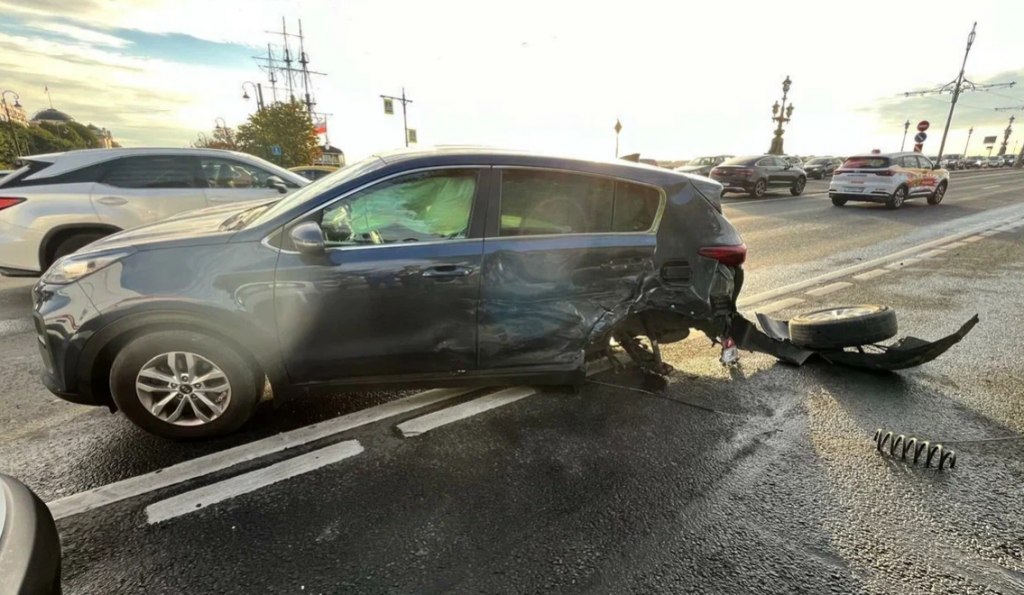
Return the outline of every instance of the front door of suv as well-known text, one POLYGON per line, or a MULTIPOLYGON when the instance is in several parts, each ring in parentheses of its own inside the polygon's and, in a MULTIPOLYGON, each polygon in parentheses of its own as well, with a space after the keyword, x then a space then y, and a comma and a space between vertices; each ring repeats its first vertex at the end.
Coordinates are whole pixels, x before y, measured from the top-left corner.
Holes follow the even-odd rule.
POLYGON ((479 358, 481 369, 548 367, 565 369, 581 365, 583 353, 592 331, 604 317, 614 316, 637 291, 641 278, 652 268, 656 242, 653 226, 663 202, 660 189, 601 176, 542 169, 500 168, 500 197, 490 205, 480 293, 479 358))
POLYGON ((91 188, 90 201, 101 222, 124 230, 156 222, 182 212, 208 207, 204 191, 200 186, 198 164, 193 157, 182 155, 146 155, 126 157, 112 161, 97 183, 91 188))
POLYGON ((290 250, 286 232, 275 276, 275 312, 280 345, 290 380, 301 383, 385 376, 447 373, 455 374, 476 369, 478 299, 483 248, 481 196, 485 194, 489 169, 463 167, 427 170, 399 175, 337 200, 292 224, 313 220, 319 223, 325 236, 326 253, 319 257, 304 256, 290 250))

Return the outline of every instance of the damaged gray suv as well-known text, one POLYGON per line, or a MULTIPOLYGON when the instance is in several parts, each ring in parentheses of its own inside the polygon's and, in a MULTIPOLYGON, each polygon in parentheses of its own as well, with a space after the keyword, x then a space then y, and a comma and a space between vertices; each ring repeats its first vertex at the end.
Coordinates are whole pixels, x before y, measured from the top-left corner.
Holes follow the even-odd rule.
POLYGON ((383 153, 344 169, 276 201, 205 209, 112 235, 54 263, 34 289, 34 313, 47 388, 66 400, 121 410, 139 427, 168 438, 194 438, 220 435, 237 429, 251 416, 268 379, 275 397, 316 387, 447 386, 580 383, 588 361, 606 352, 613 337, 636 361, 657 369, 659 343, 683 340, 695 328, 718 340, 727 334, 741 285, 746 249, 738 233, 721 213, 719 183, 627 161, 597 162, 473 147, 383 153))

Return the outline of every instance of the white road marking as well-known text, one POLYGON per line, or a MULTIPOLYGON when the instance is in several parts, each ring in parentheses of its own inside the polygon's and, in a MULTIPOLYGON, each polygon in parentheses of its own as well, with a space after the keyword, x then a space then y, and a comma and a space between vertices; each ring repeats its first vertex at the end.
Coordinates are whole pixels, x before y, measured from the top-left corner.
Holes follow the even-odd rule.
POLYGON ((987 231, 980 234, 981 235, 986 237, 990 237, 1002 232, 995 230, 990 230, 992 231, 987 231))
POLYGON ((990 185, 988 186, 984 186, 980 189, 984 190, 993 189, 1001 187, 1001 185, 990 185))
POLYGON ((494 393, 401 423, 397 426, 400 432, 407 438, 417 436, 437 428, 514 402, 537 393, 536 389, 531 387, 514 387, 494 393))
POLYGON ((959 241, 944 246, 943 248, 948 250, 949 249, 958 248, 962 247, 966 245, 965 241, 959 241))
POLYGON ((146 513, 149 524, 155 524, 202 509, 237 496, 243 495, 273 484, 323 467, 360 454, 364 449, 357 440, 350 440, 329 446, 197 489, 154 503, 146 508, 146 513))
POLYGON ((226 469, 233 466, 315 441, 339 433, 451 399, 472 392, 472 388, 455 389, 435 389, 369 408, 323 422, 279 434, 171 466, 166 468, 89 490, 53 501, 47 504, 55 519, 61 519, 226 469))
POLYGON ((943 254, 947 251, 943 249, 937 249, 917 255, 916 254, 915 258, 923 260, 933 258, 943 254))
POLYGON ((789 298, 777 301, 755 309, 757 310, 755 312, 765 314, 775 312, 781 310, 803 303, 805 300, 798 298, 789 298))
MULTIPOLYGON (((976 234, 982 229, 990 229, 1007 222, 1003 221, 996 223, 991 223, 963 232, 958 233, 899 251, 894 253, 805 280, 738 300, 737 308, 749 309, 749 306, 817 286, 825 282, 844 278, 859 272, 872 269, 916 254, 976 234)), ((1014 215, 1015 221, 1020 216, 1014 215)))
POLYGON ((976 236, 968 237, 963 240, 964 243, 973 243, 984 239, 984 236, 978 235, 976 236))
POLYGON ((885 266, 886 269, 897 270, 911 265, 920 262, 920 259, 916 258, 908 258, 900 261, 889 264, 885 266))
POLYGON ((853 276, 852 278, 859 281, 863 281, 872 279, 892 272, 891 270, 886 269, 877 269, 853 276))
POLYGON ((806 292, 806 295, 816 297, 824 296, 849 287, 853 286, 853 284, 848 282, 838 282, 813 290, 806 292))

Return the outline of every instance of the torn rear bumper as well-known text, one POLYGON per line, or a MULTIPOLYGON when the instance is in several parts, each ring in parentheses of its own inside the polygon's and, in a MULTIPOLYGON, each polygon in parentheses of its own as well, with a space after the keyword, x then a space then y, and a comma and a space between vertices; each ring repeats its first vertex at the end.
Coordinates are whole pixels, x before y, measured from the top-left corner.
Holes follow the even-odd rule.
POLYGON ((788 321, 776 320, 762 314, 756 315, 763 331, 754 324, 737 313, 731 320, 730 334, 740 349, 771 355, 786 363, 801 365, 813 356, 817 356, 831 363, 875 370, 898 370, 914 367, 934 360, 962 339, 979 321, 977 314, 962 325, 959 331, 931 343, 914 337, 907 337, 890 346, 884 347, 880 352, 833 350, 811 350, 795 345, 790 341, 788 321))

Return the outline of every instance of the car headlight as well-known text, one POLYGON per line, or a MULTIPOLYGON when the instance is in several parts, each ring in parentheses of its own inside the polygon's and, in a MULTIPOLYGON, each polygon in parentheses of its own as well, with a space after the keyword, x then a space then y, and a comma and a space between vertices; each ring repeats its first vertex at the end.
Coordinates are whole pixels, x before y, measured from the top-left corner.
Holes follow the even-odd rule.
POLYGON ((44 274, 41 279, 43 283, 61 285, 71 283, 106 267, 136 252, 135 248, 124 248, 115 250, 75 254, 63 257, 54 263, 44 274))

